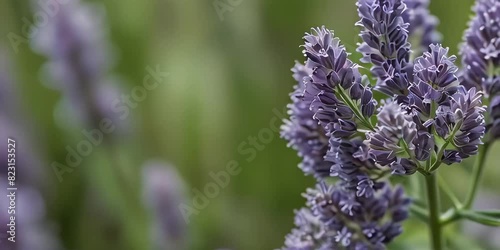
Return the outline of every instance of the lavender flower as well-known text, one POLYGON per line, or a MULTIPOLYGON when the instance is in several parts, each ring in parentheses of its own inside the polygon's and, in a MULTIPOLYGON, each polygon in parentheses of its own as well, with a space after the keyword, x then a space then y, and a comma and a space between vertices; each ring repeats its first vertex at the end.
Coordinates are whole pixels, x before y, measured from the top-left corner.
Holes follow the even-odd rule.
POLYGON ((372 154, 377 163, 383 166, 390 166, 394 174, 412 174, 416 171, 417 167, 416 163, 407 159, 415 156, 415 148, 421 144, 417 137, 417 127, 411 116, 404 111, 400 105, 395 102, 387 102, 381 109, 378 115, 378 124, 375 132, 369 132, 367 135, 367 142, 370 148, 370 154, 372 154), (401 157, 401 154, 406 154, 406 157, 401 157))
POLYGON ((306 195, 308 208, 300 210, 296 215, 296 222, 297 228, 292 230, 291 234, 287 236, 284 249, 384 249, 385 245, 402 232, 400 223, 406 219, 408 215, 407 209, 410 200, 403 195, 403 190, 399 187, 391 189, 387 184, 372 197, 359 197, 349 189, 345 189, 342 183, 330 186, 322 183, 315 189, 308 190, 306 195))
POLYGON ((409 23, 408 31, 409 33, 409 40, 414 41, 413 46, 414 53, 418 54, 427 50, 430 44, 440 43, 441 39, 441 34, 437 32, 436 27, 439 23, 439 21, 434 15, 430 14, 429 9, 430 0, 403 0, 407 7, 407 9, 402 16, 405 23, 409 23))
POLYGON ((439 92, 449 92, 458 86, 457 78, 455 74, 458 69, 455 65, 456 56, 452 56, 448 57, 449 48, 444 48, 440 45, 430 44, 428 52, 424 52, 423 56, 416 58, 414 65, 415 83, 424 82, 430 85, 439 92))
POLYGON ((457 78, 455 74, 458 69, 454 64, 456 57, 447 55, 449 48, 444 48, 440 45, 430 44, 428 52, 424 52, 422 56, 415 59, 414 68, 414 81, 410 87, 409 103, 411 107, 416 115, 414 121, 419 125, 420 129, 424 129, 429 126, 424 126, 423 123, 427 122, 431 115, 431 105, 433 102, 437 105, 446 105, 449 101, 449 96, 456 91, 458 84, 457 78))
MULTIPOLYGON (((499 102, 494 98, 500 94, 500 73, 498 69, 500 66, 500 2, 493 0, 477 0, 474 9, 476 16, 470 21, 469 26, 464 35, 464 43, 461 48, 462 62, 464 66, 464 71, 461 78, 463 85, 468 89, 473 88, 482 89, 491 101, 489 113, 494 113, 498 108, 499 102)), ((492 117, 490 127, 492 138, 499 138, 500 122, 497 117, 492 117)))
POLYGON ((361 36, 363 43, 359 45, 357 51, 363 54, 362 62, 372 64, 371 72, 377 79, 376 89, 390 96, 397 95, 401 95, 405 96, 408 92, 408 88, 412 77, 411 70, 411 64, 409 64, 410 50, 410 45, 408 42, 408 24, 403 17, 406 7, 402 0, 358 0, 357 4, 358 8, 358 13, 361 20, 355 24, 364 28, 361 32, 361 36))
POLYGON ((152 161, 145 164, 143 174, 145 189, 146 204, 154 216, 153 230, 151 231, 156 233, 153 237, 153 241, 157 249, 185 249, 186 245, 186 224, 178 207, 185 200, 184 191, 184 185, 181 180, 175 169, 161 162, 152 161))
POLYGON ((355 116, 363 121, 367 126, 367 120, 374 112, 376 103, 369 87, 363 85, 361 76, 356 65, 346 58, 348 55, 345 49, 340 43, 339 39, 335 38, 330 31, 323 27, 321 28, 313 29, 313 34, 307 34, 304 38, 305 42, 304 49, 304 53, 307 58, 305 66, 311 71, 310 76, 305 78, 305 90, 303 96, 303 100, 310 105, 310 109, 314 112, 314 117, 325 130, 327 136, 346 137, 353 135, 356 131, 357 125, 353 119, 355 116), (356 104, 356 111, 352 110, 356 104))
POLYGON ((288 105, 290 117, 281 128, 281 136, 288 141, 288 145, 298 151, 299 156, 303 158, 302 162, 299 166, 306 174, 313 175, 318 178, 322 178, 329 175, 330 171, 330 164, 324 161, 323 158, 328 148, 328 140, 323 129, 313 117, 314 113, 309 108, 310 105, 300 99, 303 94, 305 87, 303 79, 309 75, 310 70, 303 65, 297 62, 292 70, 297 84, 294 88, 295 90, 290 95, 293 103, 288 105))
POLYGON ((437 109, 436 118, 437 131, 440 136, 444 138, 449 138, 451 135, 453 139, 452 143, 456 148, 458 154, 453 154, 454 151, 448 151, 447 162, 452 162, 451 158, 458 162, 462 159, 476 154, 482 138, 485 132, 485 128, 483 112, 485 111, 481 101, 482 93, 473 88, 467 91, 464 86, 460 86, 455 94, 451 98, 451 102, 449 106, 441 106, 437 109))

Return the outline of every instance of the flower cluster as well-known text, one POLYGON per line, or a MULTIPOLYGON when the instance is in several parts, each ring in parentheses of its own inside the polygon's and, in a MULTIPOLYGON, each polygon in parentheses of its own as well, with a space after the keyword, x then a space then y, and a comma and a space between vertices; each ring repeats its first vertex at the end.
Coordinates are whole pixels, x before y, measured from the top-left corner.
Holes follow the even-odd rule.
POLYGON ((462 61, 464 68, 461 78, 464 86, 469 89, 474 87, 478 89, 482 89, 490 99, 491 137, 496 138, 500 138, 500 116, 499 112, 500 106, 500 73, 499 69, 500 65, 500 2, 495 0, 477 0, 474 9, 476 16, 470 21, 469 26, 464 35, 464 42, 461 49, 462 61))
POLYGON ((425 52, 422 56, 415 59, 414 66, 414 80, 409 88, 408 103, 400 104, 393 102, 388 102, 382 107, 378 117, 377 131, 368 133, 368 142, 377 163, 383 166, 390 166, 395 174, 413 174, 418 168, 419 161, 428 161, 432 155, 436 155, 438 161, 442 161, 449 164, 454 163, 477 153, 477 149, 485 132, 484 119, 483 115, 484 109, 481 104, 481 93, 477 93, 474 88, 468 91, 463 86, 459 86, 455 73, 458 69, 454 64, 456 57, 447 57, 448 50, 438 45, 429 45, 429 52, 425 52), (454 150, 436 147, 435 136, 439 136, 448 144, 455 146, 454 150))
MULTIPOLYGON (((448 55, 449 49, 435 43, 441 38, 435 29, 438 22, 428 11, 428 0, 357 0, 358 12, 361 20, 355 24, 362 27, 361 36, 363 41, 356 50, 362 54, 361 62, 371 64, 371 74, 377 81, 374 89, 388 95, 388 99, 380 101, 381 105, 378 109, 368 77, 361 74, 358 65, 348 59, 349 54, 332 32, 322 27, 305 34, 304 54, 307 61, 303 64, 297 63, 292 70, 298 84, 292 94, 293 103, 289 106, 291 118, 282 128, 282 135, 304 160, 300 166, 305 173, 315 175, 320 183, 317 188, 306 193, 308 207, 296 212, 296 227, 286 239, 284 249, 385 249, 385 245, 401 232, 400 224, 407 216, 407 210, 410 200, 404 197, 402 188, 391 188, 387 175, 410 175, 418 171, 429 177, 442 164, 452 164, 477 153, 485 133, 484 108, 482 104, 482 92, 474 88, 468 88, 457 75, 456 57, 448 55), (410 61, 410 37, 420 39, 416 49, 421 54, 410 61), (333 185, 324 184, 328 174, 337 180, 333 185)), ((492 116, 500 118, 500 99, 493 99, 493 104, 499 106, 492 110, 492 116)))
POLYGON ((400 186, 394 190, 384 186, 376 196, 362 197, 357 196, 341 185, 328 185, 321 183, 314 189, 309 189, 306 195, 308 207, 297 211, 295 220, 296 228, 286 237, 284 249, 381 249, 385 249, 385 243, 389 242, 402 232, 401 224, 408 216, 407 207, 411 201, 403 195, 403 190, 400 186))
POLYGON ((298 83, 291 95, 293 103, 289 106, 291 118, 282 126, 282 135, 303 159, 300 167, 307 174, 313 174, 320 180, 330 176, 339 177, 341 181, 334 185, 328 187, 324 184, 308 195, 310 208, 297 211, 296 221, 297 227, 286 239, 286 249, 317 249, 345 245, 359 241, 351 246, 371 248, 375 247, 380 248, 400 232, 399 224, 406 216, 393 220, 388 224, 379 221, 392 211, 406 211, 407 199, 403 198, 402 190, 392 191, 389 184, 382 178, 388 169, 377 166, 368 147, 359 137, 359 131, 363 129, 373 129, 370 118, 375 112, 376 103, 370 87, 365 85, 356 65, 347 58, 348 54, 345 49, 329 30, 323 28, 313 29, 313 34, 308 34, 304 37, 306 62, 303 66, 298 62, 292 70, 298 83), (339 214, 331 214, 329 219, 323 215, 318 204, 314 203, 316 195, 321 195, 333 213, 339 209, 339 214), (360 233, 347 226, 357 222, 364 232, 360 233), (376 209, 377 215, 371 209, 363 209, 364 205, 376 209), (398 199, 403 200, 401 204, 390 203, 398 199), (343 212, 349 217, 344 220, 343 212), (393 192, 400 198, 392 197, 393 192), (334 227, 339 223, 339 227, 334 227), (336 204, 332 205, 333 200, 336 204))

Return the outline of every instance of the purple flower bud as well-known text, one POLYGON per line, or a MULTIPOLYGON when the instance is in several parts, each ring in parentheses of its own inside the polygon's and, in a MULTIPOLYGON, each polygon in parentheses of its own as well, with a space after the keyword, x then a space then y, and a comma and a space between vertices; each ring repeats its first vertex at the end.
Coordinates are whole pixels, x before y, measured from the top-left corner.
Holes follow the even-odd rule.
POLYGON ((332 131, 330 135, 333 137, 343 138, 348 137, 356 133, 357 132, 356 127, 356 123, 352 121, 348 120, 339 119, 336 123, 330 124, 334 127, 328 127, 327 130, 332 131))
POLYGON ((361 107, 362 115, 366 117, 370 117, 374 114, 377 103, 375 99, 373 98, 373 94, 370 89, 366 88, 364 88, 363 91, 363 93, 361 101, 361 107))
POLYGON ((460 163, 462 160, 458 151, 452 150, 445 150, 443 155, 442 162, 448 165, 450 165, 456 163, 460 163))

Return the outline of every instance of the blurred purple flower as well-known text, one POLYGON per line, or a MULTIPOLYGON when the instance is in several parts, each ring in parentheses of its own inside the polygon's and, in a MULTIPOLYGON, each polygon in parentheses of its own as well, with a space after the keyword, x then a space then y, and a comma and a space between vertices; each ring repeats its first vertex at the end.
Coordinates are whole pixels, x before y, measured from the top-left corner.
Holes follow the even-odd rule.
POLYGON ((164 163, 155 161, 149 161, 143 167, 143 172, 144 192, 146 205, 151 211, 153 215, 153 241, 157 249, 184 249, 187 247, 186 243, 186 223, 182 214, 179 209, 179 205, 185 202, 185 196, 184 183, 174 168, 164 163))
POLYGON ((46 209, 44 200, 38 191, 28 185, 19 183, 16 185, 19 191, 16 191, 15 201, 16 201, 15 215, 7 213, 9 206, 9 198, 8 196, 10 191, 6 191, 7 187, 7 176, 0 175, 0 188, 4 191, 3 197, 0 201, 0 206, 2 209, 2 213, 0 213, 0 249, 13 250, 58 250, 63 249, 57 237, 57 226, 50 221, 46 219, 46 209), (11 229, 8 225, 10 222, 10 216, 16 216, 15 224, 15 242, 12 242, 7 239, 12 236, 6 232, 11 229))

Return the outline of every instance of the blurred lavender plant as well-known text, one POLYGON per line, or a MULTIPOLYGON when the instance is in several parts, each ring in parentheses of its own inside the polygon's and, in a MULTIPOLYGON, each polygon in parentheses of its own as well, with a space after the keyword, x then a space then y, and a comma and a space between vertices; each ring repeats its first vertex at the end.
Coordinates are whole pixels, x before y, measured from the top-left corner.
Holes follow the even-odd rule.
MULTIPOLYGON (((33 50, 49 59, 42 69, 43 80, 50 86, 62 92, 62 99, 55 112, 56 120, 62 126, 70 129, 93 128, 91 137, 99 137, 90 139, 85 135, 84 142, 88 143, 89 152, 103 141, 106 145, 108 166, 113 168, 104 179, 113 180, 112 185, 118 186, 121 191, 116 199, 123 204, 122 222, 125 226, 126 242, 131 248, 147 248, 149 241, 137 233, 143 231, 146 226, 141 216, 145 216, 142 205, 139 201, 139 194, 133 183, 137 175, 127 171, 127 166, 122 159, 121 145, 115 139, 124 140, 128 136, 117 136, 117 132, 128 132, 128 125, 112 105, 115 101, 119 101, 119 90, 121 81, 109 73, 112 68, 114 61, 113 48, 108 40, 108 33, 104 10, 101 5, 76 0, 72 0, 59 7, 44 26, 40 27, 37 35, 32 37, 31 41, 33 50), (110 136, 110 132, 101 131, 103 127, 109 127, 114 136, 110 136)), ((61 182, 62 173, 69 172, 67 166, 53 165, 53 170, 61 182)))
MULTIPOLYGON (((0 249, 13 250, 31 250, 35 249, 44 250, 56 250, 63 249, 56 235, 57 225, 47 219, 46 208, 45 203, 40 193, 35 189, 24 183, 20 183, 17 190, 23 190, 16 193, 16 215, 15 213, 16 221, 15 229, 16 237, 16 242, 12 242, 7 239, 11 236, 6 233, 9 231, 10 215, 6 212, 9 205, 9 199, 0 199, 0 205, 5 212, 0 213, 1 232, 0 233, 0 249)), ((5 191, 9 186, 7 182, 7 177, 2 175, 0 178, 0 187, 5 191)))
POLYGON ((186 233, 187 229, 183 216, 178 208, 180 204, 185 202, 185 196, 184 183, 174 168, 161 162, 153 161, 149 161, 143 167, 143 171, 144 193, 146 205, 152 212, 154 221, 152 230, 155 249, 187 249, 186 233))
MULTIPOLYGON (((314 29, 304 36, 304 53, 306 60, 304 64, 297 63, 292 70, 297 84, 291 96, 293 103, 289 105, 291 118, 282 126, 282 135, 303 159, 300 168, 308 175, 314 175, 320 184, 306 193, 307 207, 296 212, 295 229, 286 237, 284 249, 382 249, 402 232, 401 224, 408 216, 408 208, 429 224, 432 250, 444 249, 442 230, 444 225, 463 218, 490 225, 500 225, 500 220, 491 213, 487 215, 471 210, 489 142, 482 146, 486 130, 482 89, 489 95, 495 95, 498 49, 500 9, 496 0, 480 0, 475 8, 479 17, 474 18, 466 34, 463 77, 457 77, 456 57, 448 54, 448 49, 436 44, 441 38, 436 29, 438 21, 427 9, 429 2, 424 0, 358 0, 357 4, 360 21, 355 24, 362 28, 360 36, 362 40, 357 50, 362 56, 361 62, 371 64, 371 76, 361 75, 359 66, 348 59, 348 53, 331 31, 323 27, 314 29), (479 153, 469 193, 463 204, 448 192, 455 204, 445 213, 441 215, 437 171, 442 164, 454 164, 479 153), (411 175, 418 172, 424 176, 427 189, 427 207, 412 203, 404 194, 402 187, 391 187, 389 176, 395 175, 411 175), (374 100, 372 89, 386 94, 388 99, 374 100), (371 77, 377 81, 373 88, 370 83, 371 77), (412 53, 410 39, 416 48, 412 53), (466 46, 475 46, 472 50, 466 46)), ((500 111, 494 107, 490 111, 495 120, 500 111)), ((500 107, 500 98, 490 103, 500 107)))
POLYGON ((118 115, 111 110, 111 101, 118 97, 119 81, 107 73, 112 68, 113 62, 112 47, 108 41, 108 33, 106 29, 104 10, 101 6, 87 3, 81 3, 77 0, 73 0, 60 6, 60 10, 49 20, 48 24, 40 28, 39 34, 32 39, 32 46, 34 50, 50 59, 45 65, 42 73, 48 85, 63 92, 63 98, 55 114, 58 122, 62 125, 73 125, 98 127, 101 118, 109 118, 116 124, 123 127, 123 123, 119 122, 118 115))
POLYGON ((57 225, 47 218, 45 201, 42 196, 41 191, 46 189, 50 185, 48 176, 44 174, 39 152, 40 148, 34 142, 32 127, 25 125, 30 123, 24 115, 24 109, 19 101, 18 91, 15 87, 15 81, 9 73, 12 69, 5 50, 0 47, 0 106, 4 108, 0 109, 0 139, 3 143, 1 147, 4 152, 9 152, 7 142, 9 138, 15 140, 16 144, 15 152, 16 156, 15 160, 16 168, 14 172, 15 179, 15 185, 19 191, 15 191, 15 210, 11 209, 9 193, 6 189, 12 187, 7 182, 8 176, 12 176, 12 170, 7 168, 8 158, 7 153, 0 155, 0 161, 4 164, 0 171, 0 187, 4 193, 0 203, 2 210, 0 214, 0 249, 17 250, 29 250, 33 249, 48 250, 55 250, 62 249, 57 234, 57 225), (11 216, 16 216, 15 225, 16 242, 12 242, 7 239, 12 236, 7 232, 10 231, 11 216))

